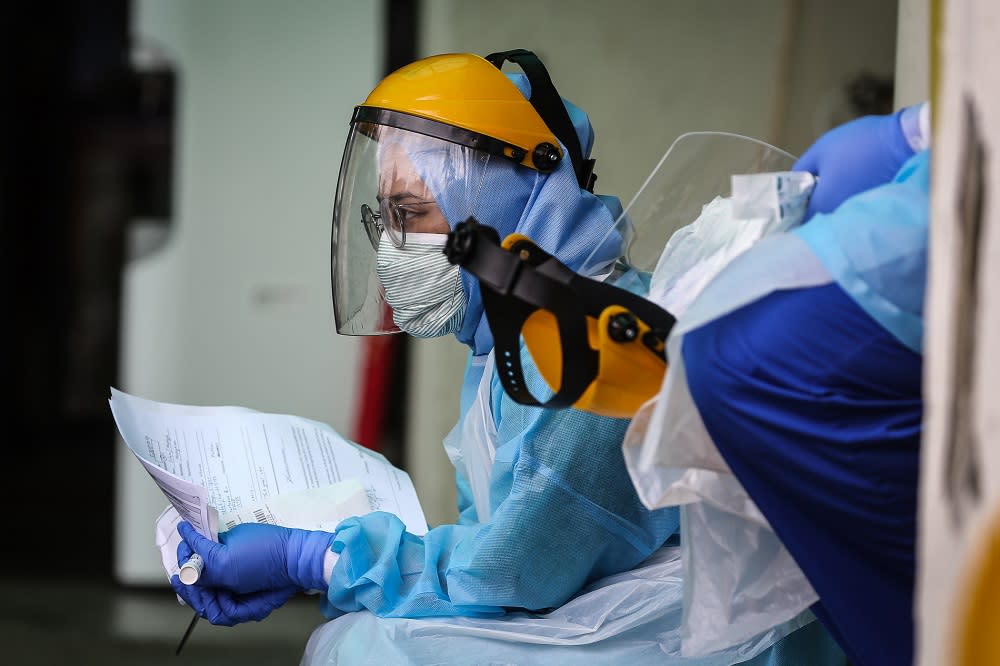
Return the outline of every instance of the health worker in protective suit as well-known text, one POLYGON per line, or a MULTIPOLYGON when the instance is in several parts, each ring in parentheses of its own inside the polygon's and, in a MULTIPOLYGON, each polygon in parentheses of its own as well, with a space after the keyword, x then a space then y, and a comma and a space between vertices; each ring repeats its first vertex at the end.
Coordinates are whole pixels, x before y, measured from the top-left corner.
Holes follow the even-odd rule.
MULTIPOLYGON (((528 51, 489 55, 450 54, 420 60, 389 75, 355 110, 338 182, 333 223, 333 290, 338 333, 347 334, 407 333, 419 337, 453 335, 471 350, 461 395, 461 419, 444 444, 456 468, 460 514, 458 524, 436 526, 421 537, 408 533, 396 515, 378 512, 344 520, 333 533, 259 525, 238 525, 213 543, 182 522, 178 562, 197 552, 205 561, 202 577, 190 587, 173 578, 175 592, 212 623, 226 625, 264 618, 298 591, 319 590, 328 623, 312 635, 305 659, 311 663, 379 654, 387 660, 428 658, 458 663, 480 661, 631 660, 711 666, 738 663, 826 663, 832 644, 815 622, 767 631, 726 652, 688 661, 678 655, 677 629, 681 607, 680 564, 671 543, 678 531, 678 512, 672 508, 649 510, 640 503, 623 464, 620 446, 628 421, 571 410, 543 410, 519 405, 504 393, 489 356, 494 344, 477 281, 448 261, 443 251, 449 230, 471 216, 506 233, 525 233, 573 270, 596 251, 600 274, 621 255, 621 239, 608 233, 621 209, 617 199, 593 194, 592 127, 583 111, 558 96, 540 62, 528 51), (505 75, 500 68, 506 59, 518 63, 526 75, 505 75), (572 604, 576 610, 557 622, 551 617, 572 604)), ((525 382, 543 385, 529 366, 525 382)))
MULTIPOLYGON (((716 203, 705 205, 702 217, 672 235, 651 277, 647 298, 675 316, 657 372, 663 383, 636 412, 622 445, 627 467, 643 504, 650 508, 682 504, 682 544, 687 560, 686 645, 725 647, 737 633, 704 629, 723 607, 732 627, 777 623, 810 607, 857 665, 912 663, 916 505, 922 413, 923 305, 927 266, 930 111, 925 103, 890 115, 863 117, 827 132, 785 173, 766 174, 743 206, 749 214, 732 216, 719 244, 719 227, 701 225, 716 203), (774 218, 799 218, 726 256, 734 240, 755 228, 770 207, 774 218), (677 272, 673 245, 687 247, 696 258, 677 272), (804 188, 807 172, 815 175, 815 184, 804 188)), ((613 364, 645 351, 637 343, 644 313, 632 310, 636 334, 596 348, 613 364)), ((603 396, 600 373, 587 391, 603 396)), ((741 177, 733 175, 731 200, 736 201, 741 177)), ((621 368, 606 377, 623 376, 621 368)))
POLYGON ((722 291, 755 265, 798 265, 798 275, 788 272, 767 294, 747 302, 685 334, 682 349, 690 393, 714 444, 808 578, 819 598, 813 609, 858 666, 912 663, 917 483, 922 417, 923 304, 927 270, 928 200, 930 165, 928 107, 922 104, 890 115, 861 118, 822 136, 795 166, 819 175, 808 222, 770 247, 751 250, 712 286, 722 291))

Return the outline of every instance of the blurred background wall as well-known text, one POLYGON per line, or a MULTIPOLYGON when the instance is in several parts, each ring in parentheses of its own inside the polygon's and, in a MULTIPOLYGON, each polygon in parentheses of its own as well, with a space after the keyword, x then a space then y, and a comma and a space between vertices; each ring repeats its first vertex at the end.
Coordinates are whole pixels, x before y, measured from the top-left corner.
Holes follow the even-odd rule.
MULTIPOLYGON (((46 518, 68 503, 87 508, 79 531, 93 547, 83 568, 128 584, 161 584, 162 576, 150 524, 164 504, 162 496, 117 438, 106 401, 111 384, 151 399, 196 404, 235 404, 322 419, 346 434, 376 433, 370 444, 410 471, 432 525, 455 518, 453 479, 440 439, 455 422, 465 350, 452 339, 421 341, 400 338, 387 350, 334 333, 329 284, 329 235, 334 189, 351 111, 393 63, 445 51, 536 50, 562 94, 588 111, 596 131, 597 190, 629 200, 672 140, 685 131, 713 129, 745 133, 798 153, 826 129, 853 116, 893 109, 897 21, 916 0, 758 0, 740 3, 721 0, 509 0, 503 4, 444 0, 400 1, 114 0, 104 3, 16 9, 2 23, 14 104, 3 110, 3 266, 10 290, 8 366, 15 394, 8 407, 15 477, 3 490, 6 502, 25 507, 14 520, 24 535, 47 538, 46 518), (372 367, 383 373, 380 392, 370 393, 372 367), (362 416, 379 420, 377 429, 365 430, 362 416)), ((44 550, 26 566, 44 571, 58 561, 58 550, 44 550)))

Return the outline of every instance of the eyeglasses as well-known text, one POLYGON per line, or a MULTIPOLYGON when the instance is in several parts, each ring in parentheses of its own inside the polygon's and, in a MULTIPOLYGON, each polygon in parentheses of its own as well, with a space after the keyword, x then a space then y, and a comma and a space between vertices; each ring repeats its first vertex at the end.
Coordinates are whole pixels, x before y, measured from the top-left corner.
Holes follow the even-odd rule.
POLYGON ((405 205, 389 199, 384 199, 379 202, 379 212, 374 211, 367 203, 361 205, 362 222, 367 235, 373 247, 377 250, 382 232, 387 232, 390 240, 394 246, 401 249, 405 246, 406 236, 406 230, 405 223, 408 215, 415 212, 410 210, 410 206, 433 204, 434 200, 420 201, 408 201, 405 205))

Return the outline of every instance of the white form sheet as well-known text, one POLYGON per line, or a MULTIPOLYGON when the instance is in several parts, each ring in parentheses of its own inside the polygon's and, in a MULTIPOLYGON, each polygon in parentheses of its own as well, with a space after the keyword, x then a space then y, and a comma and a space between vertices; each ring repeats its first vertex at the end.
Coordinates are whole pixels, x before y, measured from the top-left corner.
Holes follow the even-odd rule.
POLYGON ((175 511, 203 534, 216 540, 218 528, 225 530, 240 522, 268 522, 293 527, 333 530, 342 518, 372 511, 385 511, 397 515, 412 534, 423 535, 427 530, 426 520, 409 476, 379 454, 344 439, 328 425, 301 417, 263 413, 240 407, 204 407, 169 404, 143 399, 111 388, 110 406, 122 438, 164 493, 175 511))
MULTIPOLYGON (((252 522, 274 524, 288 527, 333 532, 342 520, 372 511, 371 496, 357 478, 327 486, 282 494, 271 498, 261 504, 220 516, 219 524, 224 531, 241 523, 252 522)), ((183 519, 173 505, 168 505, 156 520, 155 527, 156 546, 160 549, 162 563, 168 580, 174 575, 178 575, 177 550, 180 540, 176 525, 183 519)))

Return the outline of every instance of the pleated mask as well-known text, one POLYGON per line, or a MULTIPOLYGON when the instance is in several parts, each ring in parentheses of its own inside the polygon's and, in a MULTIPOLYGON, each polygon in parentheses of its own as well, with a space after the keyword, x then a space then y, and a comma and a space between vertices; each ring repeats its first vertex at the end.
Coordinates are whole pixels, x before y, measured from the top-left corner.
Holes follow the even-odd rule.
POLYGON ((447 234, 413 233, 406 236, 405 246, 397 249, 384 233, 380 238, 376 261, 376 272, 385 290, 385 300, 392 307, 394 323, 403 331, 420 338, 433 338, 453 333, 461 329, 467 303, 461 280, 459 267, 449 263, 443 252, 447 234))

